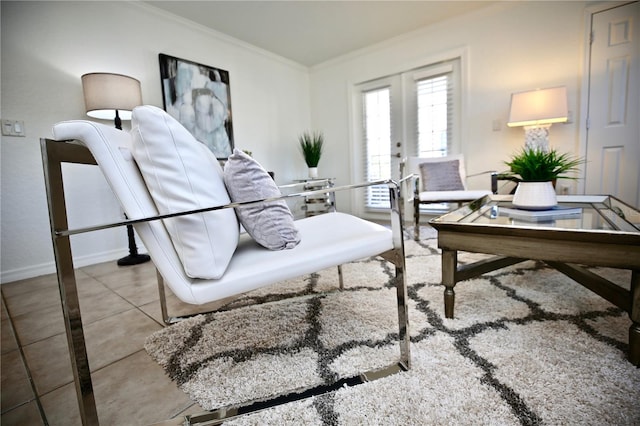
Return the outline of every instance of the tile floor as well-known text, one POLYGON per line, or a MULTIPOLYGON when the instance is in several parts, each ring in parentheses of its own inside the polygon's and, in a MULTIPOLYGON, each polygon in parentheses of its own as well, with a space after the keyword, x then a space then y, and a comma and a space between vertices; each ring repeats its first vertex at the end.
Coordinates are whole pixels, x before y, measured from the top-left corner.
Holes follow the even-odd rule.
MULTIPOLYGON (((143 347, 146 337, 162 327, 155 268, 151 262, 134 266, 118 267, 115 261, 82 268, 76 271, 76 276, 87 349, 100 425, 144 425, 162 422, 168 419, 181 419, 185 415, 201 411, 165 374, 159 365, 149 357, 143 347)), ((56 276, 54 274, 2 285, 1 339, 1 424, 5 426, 18 425, 81 425, 73 379, 56 276)), ((182 305, 170 294, 169 309, 170 314, 193 312, 193 308, 182 305)))

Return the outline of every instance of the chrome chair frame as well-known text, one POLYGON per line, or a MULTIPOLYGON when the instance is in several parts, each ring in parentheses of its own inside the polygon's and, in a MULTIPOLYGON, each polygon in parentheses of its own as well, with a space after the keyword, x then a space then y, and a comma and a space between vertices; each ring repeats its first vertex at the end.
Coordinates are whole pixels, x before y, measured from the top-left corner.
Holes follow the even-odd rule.
MULTIPOLYGON (((420 206, 429 204, 456 203, 458 208, 463 204, 471 202, 478 198, 472 198, 442 199, 435 201, 421 201, 419 197, 420 192, 420 176, 416 174, 410 174, 404 177, 405 160, 400 163, 400 181, 409 185, 408 182, 413 181, 412 189, 413 195, 414 240, 419 242, 420 236, 420 206)), ((473 177, 490 174, 491 178, 491 192, 497 195, 498 187, 499 174, 495 171, 485 171, 483 172, 467 175, 466 176, 467 179, 473 177)), ((404 206, 404 198, 400 201, 404 206)))
MULTIPOLYGON (((402 371, 407 371, 410 367, 410 341, 408 327, 408 314, 402 215, 399 201, 400 191, 398 184, 392 180, 388 180, 336 187, 285 195, 280 197, 226 205, 133 220, 125 220, 106 224, 74 229, 69 229, 68 225, 62 168, 63 163, 97 165, 96 161, 88 149, 84 145, 70 141, 57 141, 50 139, 40 139, 43 162, 44 175, 57 277, 62 306, 66 334, 81 420, 83 425, 99 424, 89 362, 87 352, 70 241, 70 236, 79 234, 179 216, 299 197, 311 196, 322 193, 334 194, 338 191, 349 190, 376 185, 385 185, 389 187, 391 203, 391 224, 393 243, 393 249, 379 255, 394 264, 396 270, 395 279, 399 328, 400 358, 398 362, 388 367, 363 373, 355 378, 356 382, 348 382, 355 384, 372 380, 402 371)), ((214 412, 185 417, 185 424, 194 424, 204 422, 208 424, 217 424, 226 418, 234 416, 241 412, 241 408, 230 409, 223 408, 214 412)), ((307 390, 304 397, 322 394, 335 389, 325 386, 307 390)))

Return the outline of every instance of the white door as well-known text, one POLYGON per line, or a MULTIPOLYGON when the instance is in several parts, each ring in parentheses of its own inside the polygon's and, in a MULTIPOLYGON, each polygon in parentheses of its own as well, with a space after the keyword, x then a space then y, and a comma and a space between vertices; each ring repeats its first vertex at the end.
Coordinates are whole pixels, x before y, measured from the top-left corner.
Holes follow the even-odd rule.
MULTIPOLYGON (((372 181, 382 179, 399 179, 400 160, 407 156, 442 156, 459 152, 460 133, 459 129, 460 87, 460 59, 454 59, 370 81, 355 86, 354 96, 355 138, 359 145, 356 155, 362 159, 360 168, 356 165, 356 180, 372 181)), ((364 217, 389 209, 389 195, 387 187, 371 187, 364 193, 364 202, 355 205, 358 214, 364 217)))
MULTIPOLYGON (((360 150, 362 157, 362 173, 357 179, 367 181, 375 181, 387 179, 398 179, 399 171, 399 162, 402 155, 402 115, 401 106, 396 100, 401 98, 401 87, 398 76, 391 76, 363 84, 358 87, 358 93, 359 99, 356 103, 360 125, 359 139, 362 145, 360 150)), ((389 194, 387 186, 376 186, 365 189, 363 208, 357 211, 363 216, 367 211, 374 211, 378 209, 388 209, 389 203, 389 194)))
POLYGON ((586 144, 585 189, 586 194, 611 194, 636 207, 640 206, 640 41, 640 2, 635 2, 592 14, 591 30, 591 45, 589 69, 589 94, 586 144))

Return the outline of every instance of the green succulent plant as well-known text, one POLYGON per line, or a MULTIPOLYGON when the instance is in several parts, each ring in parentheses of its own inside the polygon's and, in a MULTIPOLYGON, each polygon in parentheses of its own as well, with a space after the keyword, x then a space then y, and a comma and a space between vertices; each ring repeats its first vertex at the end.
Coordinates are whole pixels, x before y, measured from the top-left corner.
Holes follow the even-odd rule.
POLYGON ((304 132, 298 139, 303 156, 308 167, 317 167, 322 153, 324 141, 324 135, 320 132, 304 132))
POLYGON ((584 163, 584 159, 572 157, 568 154, 560 154, 555 150, 545 151, 537 149, 525 148, 518 154, 513 156, 512 160, 504 163, 511 169, 505 175, 513 177, 518 176, 520 180, 527 182, 540 182, 553 181, 559 178, 570 179, 575 179, 575 177, 565 174, 578 170, 578 166, 584 163))

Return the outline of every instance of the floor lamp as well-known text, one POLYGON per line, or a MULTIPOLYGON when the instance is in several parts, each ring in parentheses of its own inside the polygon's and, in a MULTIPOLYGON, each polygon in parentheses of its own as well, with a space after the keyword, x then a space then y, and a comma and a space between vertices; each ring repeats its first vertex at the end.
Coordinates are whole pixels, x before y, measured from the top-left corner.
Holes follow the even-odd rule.
MULTIPOLYGON (((108 120, 113 119, 117 129, 122 130, 122 120, 131 120, 131 109, 142 104, 141 89, 140 82, 136 79, 124 75, 109 73, 91 73, 81 76, 82 81, 86 112, 89 117, 108 120)), ((133 227, 127 224, 129 255, 118 260, 118 265, 125 266, 143 263, 150 260, 150 256, 138 253, 133 227)))

